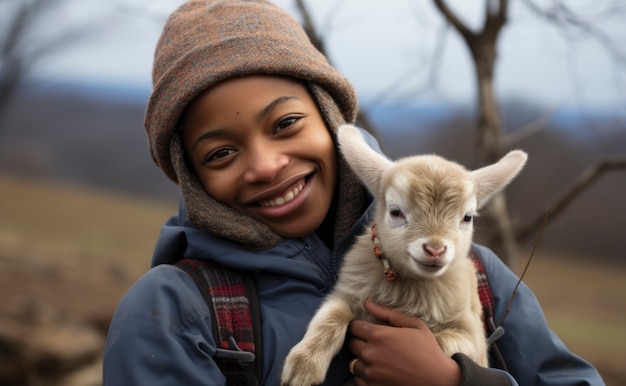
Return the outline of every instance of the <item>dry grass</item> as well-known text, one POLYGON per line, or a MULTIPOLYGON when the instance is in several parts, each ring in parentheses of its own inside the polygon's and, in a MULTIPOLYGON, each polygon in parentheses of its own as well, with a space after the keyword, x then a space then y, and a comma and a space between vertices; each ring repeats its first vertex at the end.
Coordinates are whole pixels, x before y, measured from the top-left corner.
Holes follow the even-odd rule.
POLYGON ((593 261, 593 257, 585 256, 564 256, 556 252, 547 252, 540 249, 535 256, 527 274, 525 281, 536 294, 544 309, 549 324, 571 350, 589 360, 599 368, 608 385, 626 385, 626 307, 626 265, 612 264, 593 261))
POLYGON ((148 269, 153 247, 160 230, 160 226, 176 209, 176 203, 165 203, 144 198, 68 185, 50 181, 28 179, 0 172, 0 279, 0 304, 4 305, 17 303, 30 302, 34 299, 43 304, 52 304, 71 314, 92 319, 98 319, 111 314, 122 295, 136 279, 148 269))
POLYGON ((26 179, 4 173, 0 175, 0 191, 2 195, 0 202, 0 245, 25 250, 34 257, 61 259, 67 262, 74 260, 131 264, 147 267, 148 261, 147 256, 151 251, 160 229, 160 225, 177 209, 175 203, 168 204, 147 198, 85 188, 51 181, 26 179))
MULTIPOLYGON (((162 223, 176 210, 176 203, 165 203, 143 198, 61 184, 49 181, 36 181, 0 173, 0 300, 0 304, 6 305, 21 299, 35 297, 41 302, 53 304, 69 314, 92 319, 108 317, 127 288, 148 268, 153 246, 162 223)), ((602 373, 608 385, 626 385, 626 304, 626 266, 597 262, 586 256, 565 256, 539 249, 525 279, 541 301, 550 324, 571 350, 593 362, 602 373)))

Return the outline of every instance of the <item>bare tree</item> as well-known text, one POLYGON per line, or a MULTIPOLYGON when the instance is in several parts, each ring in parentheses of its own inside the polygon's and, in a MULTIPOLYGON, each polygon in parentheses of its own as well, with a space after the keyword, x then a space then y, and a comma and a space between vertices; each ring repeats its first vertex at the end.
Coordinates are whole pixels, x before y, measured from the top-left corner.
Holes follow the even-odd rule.
MULTIPOLYGON (((79 21, 66 22, 61 13, 62 7, 74 6, 81 4, 79 0, 5 0, 0 3, 0 118, 1 120, 9 101, 23 80, 30 74, 34 67, 53 55, 58 55, 67 49, 94 36, 113 21, 115 13, 109 13, 105 15, 85 12, 86 16, 79 21), (54 28, 49 27, 54 24, 54 28)), ((109 5, 113 11, 115 6, 122 7, 121 3, 110 3, 109 5)))
MULTIPOLYGON (((486 0, 484 7, 485 15, 483 25, 477 30, 472 30, 448 5, 445 0, 433 0, 434 4, 444 19, 460 34, 472 57, 477 88, 477 101, 476 143, 479 164, 491 163, 498 159, 518 141, 539 131, 544 127, 546 119, 542 117, 534 124, 506 135, 500 117, 500 110, 494 90, 494 70, 497 63, 497 46, 503 27, 507 24, 510 5, 509 0, 486 0)), ((513 224, 510 219, 505 194, 501 193, 492 200, 485 216, 488 224, 490 244, 509 266, 515 266, 518 253, 518 243, 538 231, 544 222, 546 213, 538 213, 528 224, 513 224)), ((566 33, 576 32, 596 40, 611 56, 617 65, 626 68, 626 52, 623 47, 597 28, 593 21, 581 18, 562 1, 554 0, 549 8, 543 9, 531 0, 519 0, 537 15, 566 33)), ((550 207, 550 217, 553 218, 563 212, 580 193, 593 184, 602 173, 611 170, 626 168, 626 156, 602 160, 582 173, 572 184, 550 207)), ((299 9, 303 16, 305 28, 318 48, 325 53, 323 40, 318 33, 302 0, 297 0, 299 9)), ((613 16, 620 13, 626 15, 626 7, 621 2, 609 1, 605 9, 613 16)))
POLYGON ((2 33, 0 35, 0 119, 6 107, 8 100, 12 97, 20 82, 37 62, 48 54, 57 50, 74 39, 73 34, 63 32, 59 34, 52 33, 48 30, 43 31, 39 37, 33 30, 39 21, 47 14, 60 5, 61 1, 37 0, 25 0, 21 1, 6 1, 1 5, 3 13, 2 33))
POLYGON ((33 0, 20 3, 15 2, 9 3, 5 2, 2 6, 4 10, 4 22, 2 34, 0 34, 0 118, 6 106, 7 102, 16 89, 19 82, 27 71, 27 67, 45 53, 46 45, 39 47, 31 47, 26 51, 24 39, 28 31, 37 15, 45 12, 54 2, 43 0, 33 0))

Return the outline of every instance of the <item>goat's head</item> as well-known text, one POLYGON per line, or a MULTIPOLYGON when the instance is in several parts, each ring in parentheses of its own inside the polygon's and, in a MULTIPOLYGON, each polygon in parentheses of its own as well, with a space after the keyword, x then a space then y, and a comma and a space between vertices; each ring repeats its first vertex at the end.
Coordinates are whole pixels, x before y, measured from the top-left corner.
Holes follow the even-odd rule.
POLYGON ((421 155, 403 158, 394 163, 369 147, 356 127, 345 124, 338 129, 337 136, 343 156, 357 175, 374 196, 377 202, 375 218, 382 249, 396 271, 400 274, 412 272, 424 277, 435 277, 443 274, 458 256, 466 255, 470 247, 473 229, 473 218, 477 211, 495 194, 501 190, 519 173, 527 159, 526 153, 518 150, 511 151, 498 162, 474 171, 469 171, 459 164, 434 155, 421 155))

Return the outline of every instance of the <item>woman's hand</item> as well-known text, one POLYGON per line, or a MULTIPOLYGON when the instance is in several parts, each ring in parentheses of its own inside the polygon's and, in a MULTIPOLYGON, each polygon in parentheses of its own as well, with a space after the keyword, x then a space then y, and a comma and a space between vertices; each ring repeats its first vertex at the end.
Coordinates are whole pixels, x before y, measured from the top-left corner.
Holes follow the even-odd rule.
POLYGON ((357 386, 372 385, 414 385, 443 386, 456 385, 460 384, 461 374, 459 365, 442 351, 434 336, 424 321, 368 300, 365 304, 366 309, 373 317, 390 325, 382 325, 355 319, 348 328, 351 335, 349 345, 351 351, 359 360, 354 363, 355 382, 357 386))

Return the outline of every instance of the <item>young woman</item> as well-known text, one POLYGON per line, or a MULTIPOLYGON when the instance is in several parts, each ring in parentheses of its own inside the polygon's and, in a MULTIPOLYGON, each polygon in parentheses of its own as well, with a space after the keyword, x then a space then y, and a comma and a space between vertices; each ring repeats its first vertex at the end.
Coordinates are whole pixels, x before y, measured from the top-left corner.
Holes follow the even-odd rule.
MULTIPOLYGON (((181 211, 165 224, 153 255, 152 268, 131 288, 121 302, 110 327, 104 357, 104 385, 227 385, 227 379, 214 359, 218 346, 213 335, 211 314, 193 278, 173 264, 184 258, 207 260, 253 274, 259 300, 262 325, 262 385, 279 385, 283 361, 291 347, 301 339, 312 315, 335 282, 343 254, 368 223, 371 200, 337 150, 333 130, 342 123, 354 121, 358 109, 353 88, 313 47, 300 27, 287 13, 264 1, 193 0, 182 5, 168 20, 156 50, 153 76, 154 87, 146 113, 145 124, 153 158, 166 175, 182 187, 181 211)), ((370 302, 366 305, 371 314, 387 325, 352 321, 347 347, 333 361, 324 385, 340 385, 353 376, 357 385, 602 385, 602 379, 591 365, 572 354, 548 328, 537 300, 523 284, 504 325, 505 335, 497 342, 510 372, 481 368, 462 355, 445 356, 423 321, 370 302)), ((494 293, 496 321, 503 315, 517 278, 486 248, 477 246, 494 293)))

